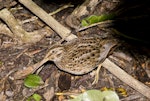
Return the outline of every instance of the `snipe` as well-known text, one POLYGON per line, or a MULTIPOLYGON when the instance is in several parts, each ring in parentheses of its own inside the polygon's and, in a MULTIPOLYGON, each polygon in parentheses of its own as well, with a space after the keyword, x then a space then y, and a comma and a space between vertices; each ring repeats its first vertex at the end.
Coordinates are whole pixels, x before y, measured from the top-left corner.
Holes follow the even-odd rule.
POLYGON ((87 73, 91 71, 97 67, 97 66, 103 62, 109 53, 112 48, 116 45, 116 41, 112 40, 102 40, 101 38, 97 37, 93 36, 95 37, 83 37, 76 39, 73 40, 69 42, 63 43, 65 44, 57 44, 52 46, 49 50, 49 51, 42 61, 36 64, 36 69, 38 68, 46 62, 49 61, 53 61, 59 69, 72 74, 78 75, 82 75, 87 73))

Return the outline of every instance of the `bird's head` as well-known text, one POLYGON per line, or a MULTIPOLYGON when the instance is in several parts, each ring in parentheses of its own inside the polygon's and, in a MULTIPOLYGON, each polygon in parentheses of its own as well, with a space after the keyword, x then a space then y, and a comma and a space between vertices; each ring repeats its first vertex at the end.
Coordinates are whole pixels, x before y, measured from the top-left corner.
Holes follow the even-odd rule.
POLYGON ((59 62, 62 57, 64 51, 64 47, 60 45, 55 45, 51 47, 50 47, 49 51, 46 55, 45 58, 47 58, 51 61, 57 62, 58 60, 59 62))

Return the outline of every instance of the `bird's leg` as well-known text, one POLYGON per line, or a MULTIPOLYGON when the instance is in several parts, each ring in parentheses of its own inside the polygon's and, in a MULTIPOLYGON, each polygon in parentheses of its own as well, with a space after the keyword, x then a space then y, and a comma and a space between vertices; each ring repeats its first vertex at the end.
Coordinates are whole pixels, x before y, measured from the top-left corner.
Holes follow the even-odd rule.
POLYGON ((92 85, 96 84, 97 82, 98 84, 99 76, 99 72, 101 68, 102 64, 99 64, 99 65, 96 71, 94 81, 93 80, 92 85))

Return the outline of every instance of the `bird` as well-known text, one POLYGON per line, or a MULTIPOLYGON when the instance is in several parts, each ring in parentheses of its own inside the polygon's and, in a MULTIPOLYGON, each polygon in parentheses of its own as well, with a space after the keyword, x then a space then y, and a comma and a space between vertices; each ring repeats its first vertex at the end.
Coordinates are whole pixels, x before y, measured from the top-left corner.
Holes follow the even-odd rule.
POLYGON ((45 63, 49 61, 51 61, 61 70, 68 73, 76 75, 83 75, 88 73, 97 68, 99 64, 103 64, 102 63, 107 57, 110 52, 114 46, 118 45, 117 44, 116 40, 110 39, 103 39, 97 36, 84 36, 62 43, 58 43, 53 45, 48 49, 48 53, 45 56, 42 61, 38 62, 35 66, 34 71, 38 69, 40 67, 45 63))

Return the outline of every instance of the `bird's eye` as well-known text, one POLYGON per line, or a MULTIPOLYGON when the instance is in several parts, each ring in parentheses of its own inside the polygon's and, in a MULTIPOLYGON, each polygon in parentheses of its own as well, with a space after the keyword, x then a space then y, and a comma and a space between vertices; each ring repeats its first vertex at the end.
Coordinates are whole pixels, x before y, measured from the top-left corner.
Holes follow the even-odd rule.
POLYGON ((53 53, 56 51, 52 50, 52 54, 53 53))

